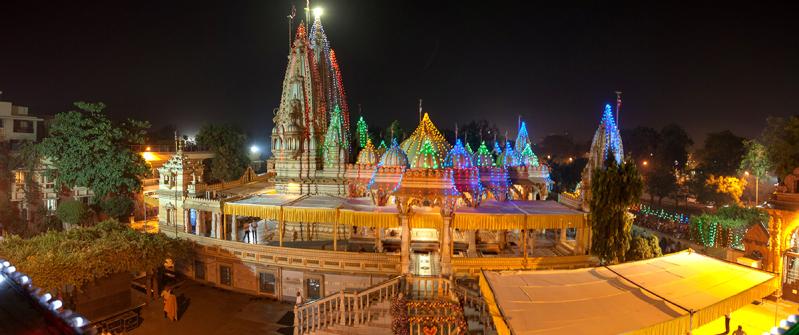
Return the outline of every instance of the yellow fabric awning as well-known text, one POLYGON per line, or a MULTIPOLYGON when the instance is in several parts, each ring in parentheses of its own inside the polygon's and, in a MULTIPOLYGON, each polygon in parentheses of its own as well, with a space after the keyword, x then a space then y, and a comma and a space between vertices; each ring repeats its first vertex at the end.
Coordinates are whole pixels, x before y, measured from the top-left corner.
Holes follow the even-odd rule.
POLYGON ((343 210, 339 210, 339 223, 343 225, 366 227, 389 228, 394 228, 399 226, 398 215, 397 213, 386 212, 343 210))
POLYGON ((452 228, 457 228, 463 230, 484 230, 523 229, 525 226, 525 214, 466 214, 454 213, 452 228))
POLYGON ((563 214, 541 215, 534 215, 528 214, 526 217, 526 229, 553 229, 576 228, 586 228, 587 224, 586 219, 584 214, 563 214))
MULTIPOLYGON (((609 266, 571 270, 505 271, 483 271, 481 286, 487 301, 493 300, 509 328, 516 334, 568 334, 590 329, 592 334, 684 334, 770 294, 778 288, 780 278, 773 274, 704 256, 691 251, 685 251, 652 259, 609 266), (486 286, 491 291, 492 297, 485 292, 486 286)), ((489 306, 492 316, 496 314, 489 306)))
POLYGON ((413 228, 421 228, 440 229, 443 224, 443 220, 440 214, 436 213, 416 213, 411 216, 410 227, 413 228))
POLYGON ((338 220, 337 209, 333 208, 309 208, 287 207, 283 207, 284 215, 284 220, 288 222, 302 222, 325 223, 336 223, 338 220))
POLYGON ((479 275, 479 288, 488 308, 489 312, 498 335, 511 335, 510 331, 498 307, 490 286, 482 271, 479 275))
POLYGON ((268 220, 278 220, 280 215, 281 210, 281 206, 265 205, 239 204, 238 203, 225 203, 223 207, 223 214, 257 217, 268 220))

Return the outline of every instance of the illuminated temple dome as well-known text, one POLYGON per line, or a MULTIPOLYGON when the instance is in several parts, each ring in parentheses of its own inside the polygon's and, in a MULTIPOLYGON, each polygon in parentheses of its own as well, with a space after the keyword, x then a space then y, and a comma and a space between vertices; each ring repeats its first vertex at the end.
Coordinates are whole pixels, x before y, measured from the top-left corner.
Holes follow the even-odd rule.
POLYGON ((414 155, 414 158, 410 162, 410 167, 413 169, 438 169, 442 167, 442 160, 439 152, 436 151, 429 139, 425 139, 420 151, 414 155))
POLYGON ((380 165, 386 167, 409 167, 409 161, 407 156, 397 143, 396 139, 393 139, 391 147, 383 155, 380 161, 380 165))
MULTIPOLYGON (((450 151, 451 145, 445 140, 443 136, 431 121, 427 113, 425 113, 420 123, 411 136, 402 142, 400 146, 406 154, 409 161, 412 164, 417 161, 416 156, 421 153, 426 141, 429 141, 432 148, 438 156, 439 168, 440 164, 444 160, 444 156, 450 151)), ((425 163, 422 159, 419 163, 425 163)))
POLYGON ((448 168, 461 169, 471 168, 473 166, 472 159, 470 155, 464 147, 460 139, 457 139, 455 145, 449 153, 446 158, 444 163, 444 167, 448 168))
POLYGON ((474 156, 474 164, 479 167, 490 167, 494 166, 493 158, 491 153, 488 149, 484 141, 483 141, 474 156))
POLYGON ((516 152, 510 144, 510 142, 506 142, 505 149, 503 152, 498 155, 496 165, 502 167, 508 167, 519 166, 519 158, 516 152))
POLYGON ((378 154, 371 141, 372 140, 367 140, 365 147, 361 150, 357 158, 356 163, 362 165, 376 165, 379 160, 378 154))

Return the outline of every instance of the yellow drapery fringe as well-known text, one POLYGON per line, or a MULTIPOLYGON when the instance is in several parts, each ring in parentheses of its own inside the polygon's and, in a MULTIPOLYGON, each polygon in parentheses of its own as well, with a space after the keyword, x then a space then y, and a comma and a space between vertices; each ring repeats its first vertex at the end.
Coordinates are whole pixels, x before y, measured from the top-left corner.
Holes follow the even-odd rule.
POLYGON ((520 229, 524 228, 525 222, 525 214, 499 214, 495 215, 487 214, 461 214, 455 213, 453 219, 452 227, 465 230, 475 230, 480 229, 487 230, 520 229))
POLYGON ((709 306, 703 308, 695 313, 693 318, 694 328, 710 322, 742 307, 751 303, 752 301, 760 299, 776 291, 780 284, 780 277, 775 277, 742 292, 709 306))
POLYGON ((498 335, 511 335, 510 331, 501 314, 497 305, 491 289, 487 281, 482 272, 480 272, 479 277, 479 287, 481 292, 488 307, 489 313, 492 319, 498 335))
POLYGON ((284 220, 288 222, 300 222, 323 223, 335 223, 337 220, 337 209, 333 208, 307 208, 285 207, 283 208, 284 214, 284 220))
POLYGON ((399 226, 398 216, 396 213, 384 212, 364 212, 348 210, 339 210, 339 220, 340 224, 345 225, 366 227, 389 228, 394 228, 399 226))
POLYGON ((584 214, 560 214, 556 215, 527 215, 526 220, 526 229, 547 229, 570 228, 587 228, 586 218, 584 214))
POLYGON ((415 214, 411 216, 410 227, 413 228, 426 228, 439 229, 443 224, 443 220, 440 214, 415 214))
POLYGON ((255 217, 257 217, 268 220, 278 220, 281 210, 280 206, 256 206, 249 204, 223 203, 223 213, 226 214, 255 217))

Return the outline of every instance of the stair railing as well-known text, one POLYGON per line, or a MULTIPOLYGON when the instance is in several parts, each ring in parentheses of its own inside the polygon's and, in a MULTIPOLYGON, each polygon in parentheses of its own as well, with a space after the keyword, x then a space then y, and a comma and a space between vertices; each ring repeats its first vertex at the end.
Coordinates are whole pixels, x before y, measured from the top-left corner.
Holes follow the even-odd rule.
POLYGON ((388 301, 398 295, 401 290, 403 276, 397 276, 363 290, 355 292, 347 292, 343 291, 315 300, 294 307, 294 335, 309 334, 329 327, 336 324, 348 326, 354 326, 368 323, 372 318, 371 307, 375 304, 388 301))

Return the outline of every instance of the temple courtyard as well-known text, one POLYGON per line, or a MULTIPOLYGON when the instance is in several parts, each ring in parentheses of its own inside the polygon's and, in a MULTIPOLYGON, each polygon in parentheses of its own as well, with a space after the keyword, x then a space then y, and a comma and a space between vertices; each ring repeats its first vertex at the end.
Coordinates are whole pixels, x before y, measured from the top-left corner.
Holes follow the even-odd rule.
MULTIPOLYGON (((197 334, 224 335, 243 334, 292 334, 293 314, 285 315, 293 308, 292 304, 280 302, 274 300, 220 289, 187 280, 183 282, 173 291, 178 297, 185 297, 180 301, 187 301, 179 309, 179 320, 174 323, 163 318, 163 305, 160 300, 148 303, 142 310, 142 321, 140 326, 129 333, 133 335, 158 334, 180 335, 197 334)), ((134 300, 143 303, 146 299, 143 293, 134 290, 134 300)))

